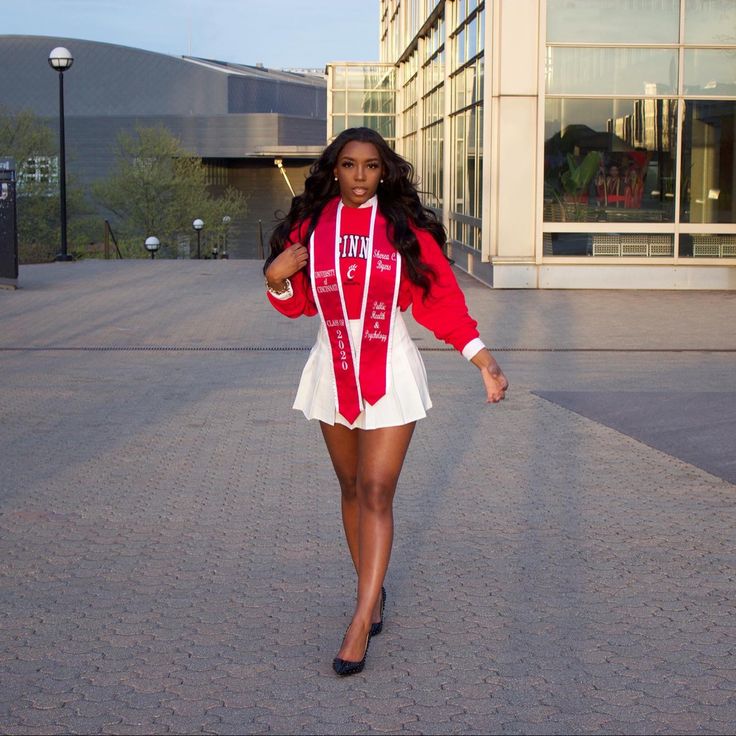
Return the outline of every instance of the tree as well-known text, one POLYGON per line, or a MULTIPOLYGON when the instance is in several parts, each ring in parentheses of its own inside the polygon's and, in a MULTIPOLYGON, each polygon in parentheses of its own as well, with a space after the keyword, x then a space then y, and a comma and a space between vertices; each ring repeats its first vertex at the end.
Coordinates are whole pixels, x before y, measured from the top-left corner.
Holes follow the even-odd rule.
MULTIPOLYGON (((0 107, 0 155, 14 157, 16 164, 17 192, 17 216, 20 263, 26 263, 52 260, 60 248, 60 227, 57 141, 54 132, 31 111, 10 112, 0 107)), ((67 188, 67 210, 69 218, 69 235, 70 251, 79 253, 83 247, 90 239, 90 210, 82 189, 70 178, 67 188)))
MULTIPOLYGON (((170 252, 175 251, 179 238, 193 236, 192 222, 196 217, 205 221, 204 243, 213 242, 224 232, 223 216, 228 215, 234 220, 246 212, 245 195, 232 188, 226 189, 222 196, 215 198, 209 190, 206 181, 207 170, 201 159, 185 150, 178 139, 163 126, 153 127, 138 127, 134 134, 123 133, 119 136, 116 166, 109 178, 94 187, 95 196, 113 215, 117 230, 124 239, 142 244, 147 236, 155 235, 170 252)), ((146 255, 141 247, 140 256, 146 255)))

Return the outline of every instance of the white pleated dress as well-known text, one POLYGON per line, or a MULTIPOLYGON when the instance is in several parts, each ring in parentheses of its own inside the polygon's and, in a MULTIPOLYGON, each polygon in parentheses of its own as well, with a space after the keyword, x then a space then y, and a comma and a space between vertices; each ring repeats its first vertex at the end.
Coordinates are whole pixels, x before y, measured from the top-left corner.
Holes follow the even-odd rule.
MULTIPOLYGON (((391 337, 392 338, 390 371, 386 394, 373 405, 364 402, 364 408, 352 425, 337 411, 336 390, 329 339, 325 327, 321 323, 316 343, 312 348, 302 374, 293 408, 302 411, 307 419, 316 419, 332 425, 338 423, 351 428, 370 429, 403 425, 425 417, 427 411, 432 405, 428 389, 426 372, 420 353, 409 335, 400 311, 397 307, 391 337)), ((350 320, 349 324, 356 349, 360 350, 360 320, 350 320)), ((355 362, 359 366, 360 357, 358 353, 355 362)))

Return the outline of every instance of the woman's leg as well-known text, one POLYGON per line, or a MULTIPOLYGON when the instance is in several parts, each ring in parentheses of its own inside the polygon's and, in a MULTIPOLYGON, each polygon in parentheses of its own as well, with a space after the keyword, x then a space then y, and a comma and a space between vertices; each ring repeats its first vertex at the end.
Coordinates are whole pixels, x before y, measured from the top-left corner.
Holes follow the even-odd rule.
POLYGON ((358 430, 352 430, 343 425, 338 424, 332 425, 320 422, 323 435, 341 490, 341 506, 343 524, 348 547, 357 573, 358 570, 358 525, 359 513, 356 488, 358 465, 358 430))
MULTIPOLYGON (((356 485, 358 469, 358 438, 360 430, 352 430, 340 424, 332 425, 320 422, 323 435, 341 490, 341 506, 343 523, 346 539, 357 575, 359 568, 359 519, 360 511, 358 502, 356 485)), ((376 603, 373 611, 372 622, 378 623, 381 619, 380 604, 380 598, 376 603)))
POLYGON ((357 557, 358 583, 357 603, 350 628, 337 655, 341 659, 352 661, 362 660, 366 640, 376 609, 380 604, 380 594, 389 561, 393 538, 393 499, 399 476, 414 429, 415 423, 372 430, 357 430, 357 471, 355 485, 358 509, 357 557))

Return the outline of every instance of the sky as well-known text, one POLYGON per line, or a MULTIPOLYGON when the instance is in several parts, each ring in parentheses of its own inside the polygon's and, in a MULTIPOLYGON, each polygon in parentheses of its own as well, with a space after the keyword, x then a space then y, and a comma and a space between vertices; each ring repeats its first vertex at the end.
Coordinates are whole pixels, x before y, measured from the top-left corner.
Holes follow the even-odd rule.
POLYGON ((178 56, 188 55, 246 64, 262 63, 268 68, 323 68, 328 61, 373 61, 378 60, 379 0, 0 0, 0 34, 59 36, 114 43, 178 56))

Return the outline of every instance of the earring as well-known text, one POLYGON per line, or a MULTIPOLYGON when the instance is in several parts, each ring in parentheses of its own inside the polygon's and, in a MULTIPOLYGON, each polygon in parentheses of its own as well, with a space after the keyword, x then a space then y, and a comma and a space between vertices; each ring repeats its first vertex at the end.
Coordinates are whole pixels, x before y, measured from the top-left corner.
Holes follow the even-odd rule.
POLYGON ((338 177, 336 175, 334 178, 335 181, 338 181, 338 177))
POLYGON ((384 183, 384 179, 380 179, 380 182, 381 184, 384 183))

